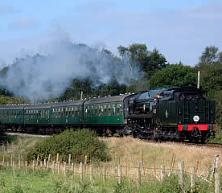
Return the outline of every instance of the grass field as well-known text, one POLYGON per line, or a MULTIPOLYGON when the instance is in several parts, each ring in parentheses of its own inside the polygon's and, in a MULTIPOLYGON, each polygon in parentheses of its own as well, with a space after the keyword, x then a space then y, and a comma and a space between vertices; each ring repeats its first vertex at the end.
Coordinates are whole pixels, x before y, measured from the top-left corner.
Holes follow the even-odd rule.
MULTIPOLYGON (((181 192, 178 183, 178 177, 173 175, 165 177, 163 181, 154 180, 143 182, 141 186, 134 182, 132 182, 128 179, 124 179, 119 185, 116 178, 110 177, 104 182, 100 177, 97 178, 95 173, 93 183, 88 179, 80 180, 79 176, 56 174, 46 171, 31 171, 23 169, 24 170, 13 170, 2 167, 0 170, 0 193, 30 193, 40 192, 55 193, 90 192, 95 193, 104 192, 123 193, 121 192, 134 193, 138 192, 145 193, 177 193, 181 192)), ((215 155, 222 155, 221 149, 198 146, 188 146, 183 144, 165 143, 154 143, 128 137, 122 138, 101 138, 101 140, 105 141, 107 144, 111 153, 112 158, 109 164, 115 165, 118 161, 123 165, 134 166, 138 166, 138 162, 142 161, 145 167, 159 167, 159 165, 170 166, 173 162, 177 168, 176 162, 183 160, 187 168, 193 166, 198 167, 198 172, 207 171, 212 164, 215 155)), ((0 149, 0 160, 3 154, 23 155, 24 158, 28 149, 33 147, 38 141, 44 140, 44 138, 37 137, 20 136, 10 138, 11 143, 6 147, 0 149)), ((196 188, 196 193, 208 193, 213 192, 213 186, 209 186, 209 184, 198 180, 196 188)), ((185 184, 189 187, 190 179, 185 184)), ((187 187, 187 193, 191 190, 187 187)))
MULTIPOLYGON (((178 180, 176 176, 171 176, 167 177, 162 181, 152 181, 144 183, 139 186, 135 183, 126 179, 119 183, 114 179, 110 178, 104 182, 99 178, 94 178, 93 182, 86 179, 82 182, 78 177, 70 175, 61 175, 53 174, 47 171, 34 171, 36 172, 21 170, 12 170, 8 169, 0 168, 0 193, 180 193, 181 191, 178 184, 178 180)), ((196 193, 209 193, 213 192, 213 187, 208 186, 207 184, 198 180, 195 190, 196 193)), ((187 193, 191 191, 190 190, 186 183, 187 188, 185 187, 187 193)))

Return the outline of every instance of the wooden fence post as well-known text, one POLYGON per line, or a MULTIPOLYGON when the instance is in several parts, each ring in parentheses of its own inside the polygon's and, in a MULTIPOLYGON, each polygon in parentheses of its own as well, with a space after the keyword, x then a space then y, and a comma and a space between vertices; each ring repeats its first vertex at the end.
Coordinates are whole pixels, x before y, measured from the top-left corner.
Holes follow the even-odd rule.
POLYGON ((12 161, 12 167, 13 175, 15 175, 15 163, 16 162, 12 161))
POLYGON ((191 192, 194 192, 195 184, 195 168, 193 167, 192 166, 190 178, 191 182, 190 180, 191 185, 190 183, 191 187, 191 192))
POLYGON ((39 164, 39 155, 37 155, 37 159, 36 166, 40 165, 39 164))
POLYGON ((68 164, 70 168, 71 160, 71 154, 69 154, 68 157, 68 164))
POLYGON ((73 173, 73 177, 75 177, 75 165, 76 164, 72 163, 73 165, 73 169, 72 167, 73 173))
POLYGON ((28 169, 28 163, 29 162, 25 161, 25 170, 27 173, 28 169))
POLYGON ((51 160, 51 154, 49 154, 48 157, 46 165, 46 166, 48 170, 51 160))
POLYGON ((5 159, 5 155, 3 153, 2 164, 4 167, 5 159))
POLYGON ((182 160, 181 163, 180 161, 178 165, 179 171, 179 183, 181 191, 181 192, 185 192, 184 187, 184 163, 182 160))
POLYGON ((173 171, 175 163, 175 158, 176 160, 175 155, 176 154, 173 154, 171 159, 170 170, 168 174, 169 177, 173 171))
POLYGON ((121 169, 121 165, 119 163, 117 167, 117 171, 118 183, 120 184, 122 179, 120 178, 122 178, 121 169))
POLYGON ((103 170, 104 172, 104 174, 103 177, 105 183, 107 176, 107 171, 106 166, 104 166, 103 170))
POLYGON ((3 155, 5 152, 5 145, 3 143, 2 147, 3 155))
POLYGON ((32 169, 34 173, 35 167, 35 161, 33 159, 32 165, 32 169))
POLYGON ((139 162, 138 171, 138 184, 141 185, 142 181, 142 162, 139 162))
POLYGON ((47 160, 50 164, 51 158, 51 154, 48 155, 48 160, 47 160))
POLYGON ((160 172, 160 180, 162 181, 165 176, 165 166, 161 165, 160 172))
POLYGON ((220 189, 220 180, 219 167, 220 169, 219 164, 219 155, 217 155, 215 159, 215 166, 214 170, 215 172, 214 171, 215 186, 215 193, 220 193, 221 192, 220 189))
POLYGON ((12 164, 13 158, 12 154, 10 154, 10 165, 12 168, 12 164))
POLYGON ((84 156, 84 165, 88 164, 87 163, 87 158, 88 160, 87 156, 84 156))
POLYGON ((80 162, 80 169, 79 167, 80 171, 80 177, 83 182, 83 164, 84 163, 80 162))
POLYGON ((57 172, 59 175, 60 171, 60 162, 57 162, 57 172))
POLYGON ((66 175, 66 162, 64 162, 63 165, 63 174, 66 175))
POLYGON ((47 166, 46 159, 44 159, 43 162, 44 169, 46 169, 47 166))
POLYGON ((92 184, 93 180, 93 173, 92 164, 90 164, 89 169, 90 175, 89 173, 90 177, 90 181, 92 184))
POLYGON ((55 161, 52 161, 52 172, 54 175, 55 171, 55 161))
POLYGON ((21 157, 19 153, 19 157, 18 160, 19 158, 18 163, 18 167, 20 170, 21 166, 21 157))
POLYGON ((59 161, 59 153, 57 153, 56 158, 56 163, 60 162, 59 161))

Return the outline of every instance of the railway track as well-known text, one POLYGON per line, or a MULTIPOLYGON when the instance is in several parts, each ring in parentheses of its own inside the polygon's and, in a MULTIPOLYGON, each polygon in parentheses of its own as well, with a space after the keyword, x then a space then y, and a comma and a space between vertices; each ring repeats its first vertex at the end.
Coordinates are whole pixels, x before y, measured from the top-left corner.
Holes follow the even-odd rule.
POLYGON ((23 133, 8 132, 5 133, 6 135, 15 136, 29 137, 33 137, 46 138, 51 136, 49 135, 41 135, 37 134, 23 133))
MULTIPOLYGON (((222 144, 218 143, 209 143, 203 144, 199 143, 183 142, 184 143, 174 141, 173 143, 178 144, 181 144, 189 146, 207 147, 214 148, 221 148, 222 150, 222 144)), ((46 138, 51 136, 49 135, 41 135, 37 134, 23 133, 7 132, 5 133, 8 135, 14 136, 31 137, 35 137, 46 138)), ((153 143, 172 143, 171 141, 166 141, 156 142, 152 140, 144 140, 143 138, 143 141, 145 141, 153 143)))

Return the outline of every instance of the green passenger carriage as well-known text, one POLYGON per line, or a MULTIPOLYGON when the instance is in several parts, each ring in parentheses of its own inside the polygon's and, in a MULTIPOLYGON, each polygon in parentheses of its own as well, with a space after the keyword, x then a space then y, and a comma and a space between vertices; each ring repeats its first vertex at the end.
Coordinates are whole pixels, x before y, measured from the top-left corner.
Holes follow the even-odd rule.
POLYGON ((74 101, 58 103, 53 103, 51 107, 51 125, 55 127, 60 126, 81 126, 83 119, 83 105, 84 101, 78 100, 80 101, 74 101))
POLYGON ((125 118, 126 118, 124 109, 125 108, 124 101, 124 99, 129 95, 121 95, 119 96, 112 96, 99 98, 95 98, 88 100, 84 103, 84 123, 86 126, 95 127, 103 126, 106 127, 112 127, 119 126, 119 127, 123 126, 126 122, 125 118))
POLYGON ((4 105, 0 106, 0 123, 4 125, 18 125, 23 126, 24 120, 24 115, 23 111, 24 105, 4 105))
POLYGON ((50 124, 50 120, 51 108, 50 104, 39 104, 35 105, 28 105, 24 107, 24 124, 28 126, 32 125, 36 126, 37 125, 41 126, 45 126, 50 124))

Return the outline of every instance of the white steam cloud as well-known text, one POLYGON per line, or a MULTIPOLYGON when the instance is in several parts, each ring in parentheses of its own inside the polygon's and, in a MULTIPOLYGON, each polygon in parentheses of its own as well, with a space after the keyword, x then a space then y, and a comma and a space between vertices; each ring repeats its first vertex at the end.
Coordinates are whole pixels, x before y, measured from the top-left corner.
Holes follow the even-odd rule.
POLYGON ((33 101, 47 99, 61 95, 70 84, 73 79, 80 79, 89 78, 94 81, 95 86, 96 85, 109 82, 114 76, 119 83, 128 84, 130 80, 139 78, 139 70, 135 68, 135 65, 130 65, 129 59, 119 59, 108 52, 104 50, 100 50, 81 44, 75 44, 65 38, 65 39, 51 43, 47 48, 47 52, 41 55, 37 54, 33 56, 27 56, 21 59, 17 59, 13 64, 9 66, 6 75, 0 78, 0 85, 12 92, 16 95, 25 97, 33 101))

